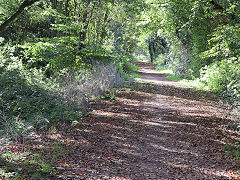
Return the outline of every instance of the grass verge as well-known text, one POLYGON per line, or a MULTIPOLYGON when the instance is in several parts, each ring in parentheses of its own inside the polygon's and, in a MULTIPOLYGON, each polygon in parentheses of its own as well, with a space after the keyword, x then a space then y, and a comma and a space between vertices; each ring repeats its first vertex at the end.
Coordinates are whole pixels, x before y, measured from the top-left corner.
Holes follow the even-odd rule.
POLYGON ((185 79, 175 76, 172 70, 168 67, 164 65, 158 65, 157 67, 156 65, 156 70, 157 70, 162 73, 165 74, 168 79, 179 82, 179 81, 183 81, 185 79))
MULTIPOLYGON (((211 92, 211 88, 210 90, 209 87, 199 79, 191 80, 186 79, 175 76, 172 70, 166 66, 160 65, 158 66, 156 66, 156 71, 157 70, 166 75, 167 78, 174 81, 183 83, 186 87, 193 88, 199 90, 203 92, 211 92)), ((234 143, 228 143, 227 141, 226 145, 221 149, 224 151, 224 155, 230 160, 228 161, 234 162, 240 165, 240 147, 238 139, 237 141, 236 139, 234 143)), ((233 112, 231 113, 234 120, 233 124, 239 127, 239 121, 240 119, 239 112, 233 112)), ((216 95, 222 99, 223 99, 222 94, 219 94, 212 92, 216 95)), ((240 129, 236 130, 231 128, 232 130, 237 131, 238 135, 240 131, 240 129)), ((225 98, 223 101, 227 101, 225 98)))

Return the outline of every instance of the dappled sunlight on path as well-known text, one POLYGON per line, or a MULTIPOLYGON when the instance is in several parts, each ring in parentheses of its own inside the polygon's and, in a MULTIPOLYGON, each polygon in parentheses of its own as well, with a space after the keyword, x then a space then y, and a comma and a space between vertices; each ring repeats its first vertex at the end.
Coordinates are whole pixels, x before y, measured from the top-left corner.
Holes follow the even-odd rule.
POLYGON ((160 82, 176 83, 169 80, 162 74, 158 74, 150 64, 144 64, 148 66, 140 72, 143 82, 134 82, 128 87, 124 88, 117 93, 115 102, 103 99, 97 102, 93 102, 89 107, 89 114, 74 127, 67 126, 63 125, 61 131, 57 133, 51 133, 38 139, 31 148, 33 152, 38 152, 45 156, 53 153, 52 146, 57 143, 65 150, 63 154, 58 157, 52 165, 55 169, 57 175, 52 179, 129 179, 133 180, 158 179, 231 179, 239 177, 234 171, 237 169, 236 165, 223 159, 221 148, 224 144, 223 139, 228 139, 228 134, 222 134, 222 125, 229 120, 221 116, 225 109, 214 106, 216 100, 210 96, 200 96, 198 91, 177 86, 163 84, 160 82), (147 83, 155 79, 157 83, 147 83))
POLYGON ((173 83, 163 75, 151 69, 151 66, 141 71, 142 79, 146 82, 134 83, 131 87, 123 89, 117 93, 115 101, 102 100, 93 104, 89 108, 91 112, 77 127, 71 134, 72 139, 86 142, 71 146, 72 151, 74 152, 69 160, 74 168, 68 168, 63 171, 61 177, 65 178, 69 177, 87 179, 230 179, 237 176, 230 170, 235 168, 223 159, 221 149, 223 143, 221 139, 226 138, 221 132, 221 124, 228 120, 221 118, 222 109, 211 106, 209 102, 213 100, 200 97, 193 91, 189 89, 185 89, 172 85, 166 86, 160 83, 152 84, 147 83, 152 78, 159 82, 164 82, 173 83))
POLYGON ((139 66, 141 68, 139 72, 138 73, 141 77, 142 78, 136 80, 140 82, 144 81, 145 83, 149 83, 154 84, 168 86, 180 87, 184 87, 184 84, 173 81, 167 78, 164 73, 158 71, 154 69, 156 67, 153 65, 148 63, 140 62, 137 62, 133 63, 137 66, 139 66))

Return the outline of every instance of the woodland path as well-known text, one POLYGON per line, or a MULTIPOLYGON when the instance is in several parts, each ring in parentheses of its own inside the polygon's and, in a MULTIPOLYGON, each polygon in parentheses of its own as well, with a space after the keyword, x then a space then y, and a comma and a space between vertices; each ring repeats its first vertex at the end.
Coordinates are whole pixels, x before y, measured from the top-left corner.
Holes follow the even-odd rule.
POLYGON ((71 162, 73 166, 64 170, 62 178, 71 175, 77 179, 80 178, 78 173, 82 173, 82 179, 133 179, 135 180, 146 179, 230 179, 238 177, 231 171, 234 165, 223 159, 221 148, 223 145, 222 139, 227 137, 222 134, 221 126, 228 120, 220 118, 225 110, 216 107, 215 97, 210 94, 203 96, 199 92, 181 87, 178 83, 169 80, 162 74, 155 70, 153 65, 146 63, 135 63, 142 69, 139 73, 142 78, 142 82, 135 82, 131 83, 129 88, 124 88, 116 94, 116 101, 111 101, 103 100, 92 104, 88 109, 94 113, 89 114, 77 128, 78 133, 74 132, 72 138, 77 141, 81 140, 81 145, 76 145, 75 153, 71 155, 71 162))
POLYGON ((153 179, 151 180, 166 179, 237 179, 238 175, 235 172, 237 165, 232 162, 227 161, 223 156, 221 149, 223 146, 223 139, 230 140, 232 135, 230 130, 222 133, 224 126, 228 120, 221 117, 225 112, 224 108, 218 107, 219 102, 213 95, 185 88, 179 83, 168 80, 165 76, 154 69, 154 66, 148 63, 136 63, 141 69, 140 73, 142 80, 129 83, 129 87, 123 88, 116 93, 116 101, 103 100, 91 103, 89 107, 90 113, 75 127, 63 126, 60 132, 49 134, 38 141, 29 148, 45 157, 49 157, 49 163, 55 168, 55 175, 46 179, 119 179, 140 180, 153 179), (55 143, 60 143, 64 148, 58 149, 59 153, 56 162, 53 162, 53 151, 42 147, 49 147, 55 143))

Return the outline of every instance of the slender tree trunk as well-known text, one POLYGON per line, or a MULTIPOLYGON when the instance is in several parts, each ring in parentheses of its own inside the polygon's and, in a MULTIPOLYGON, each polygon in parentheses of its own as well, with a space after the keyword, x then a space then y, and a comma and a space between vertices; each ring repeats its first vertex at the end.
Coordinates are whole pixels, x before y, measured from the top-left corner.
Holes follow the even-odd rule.
POLYGON ((95 2, 91 10, 91 12, 88 11, 90 10, 89 9, 92 3, 92 0, 88 5, 84 12, 83 17, 83 25, 82 32, 80 32, 80 41, 85 41, 87 37, 87 32, 89 24, 93 14, 93 11, 95 8, 96 3, 95 2), (90 15, 88 18, 89 12, 90 13, 90 15))
POLYGON ((40 0, 25 0, 20 6, 16 12, 8 19, 2 24, 0 26, 0 32, 2 31, 13 21, 23 12, 25 8, 30 6, 34 4, 36 2, 40 0))
POLYGON ((106 31, 105 30, 106 23, 108 19, 109 10, 107 8, 107 10, 104 15, 103 25, 101 29, 100 40, 100 44, 104 43, 103 42, 103 41, 107 35, 106 31))
POLYGON ((100 12, 99 14, 98 21, 96 23, 96 34, 95 43, 97 47, 98 43, 98 42, 100 35, 102 27, 101 26, 101 22, 102 16, 101 18, 102 14, 100 12))
POLYGON ((69 1, 71 0, 66 0, 65 7, 65 15, 68 16, 69 16, 69 9, 68 11, 69 5, 69 1))

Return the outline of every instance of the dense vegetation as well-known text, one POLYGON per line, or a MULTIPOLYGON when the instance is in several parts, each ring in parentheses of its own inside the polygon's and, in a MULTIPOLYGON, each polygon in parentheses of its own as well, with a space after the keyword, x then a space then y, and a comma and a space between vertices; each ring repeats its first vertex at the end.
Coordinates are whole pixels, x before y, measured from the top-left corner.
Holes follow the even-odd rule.
POLYGON ((130 62, 135 58, 151 60, 154 64, 162 64, 171 67, 177 76, 200 81, 205 88, 224 95, 236 106, 239 106, 240 90, 240 62, 239 58, 240 42, 240 4, 238 0, 208 0, 204 1, 196 0, 96 0, 2 0, 0 6, 0 97, 0 109, 1 115, 0 132, 6 133, 18 139, 21 134, 54 126, 65 121, 74 121, 81 118, 87 99, 121 83, 123 77, 128 77, 127 73, 134 69, 130 62))
POLYGON ((204 88, 221 94, 228 98, 235 106, 239 105, 240 91, 240 62, 239 58, 240 48, 240 2, 235 0, 229 0, 225 1, 217 0, 208 0, 204 1, 194 0, 184 0, 180 1, 172 0, 168 1, 162 0, 152 0, 153 7, 147 15, 149 22, 143 26, 150 34, 151 41, 148 41, 149 47, 155 46, 155 54, 154 59, 157 64, 166 64, 172 67, 174 72, 177 76, 200 81, 203 87, 204 88), (151 32, 154 28, 155 32, 151 32))
POLYGON ((123 79, 128 76, 128 72, 135 68, 129 63, 132 58, 131 54, 136 43, 137 27, 134 25, 138 18, 139 7, 144 5, 141 1, 124 1, 112 2, 114 1, 58 0, 47 1, 41 0, 29 0, 19 1, 15 0, 7 1, 3 0, 0 5, 0 10, 1 14, 0 19, 0 69, 0 119, 0 129, 1 135, 6 134, 16 140, 21 139, 24 134, 28 134, 37 130, 45 130, 66 122, 77 123, 81 118, 88 99, 100 95, 105 91, 121 83, 123 79))

